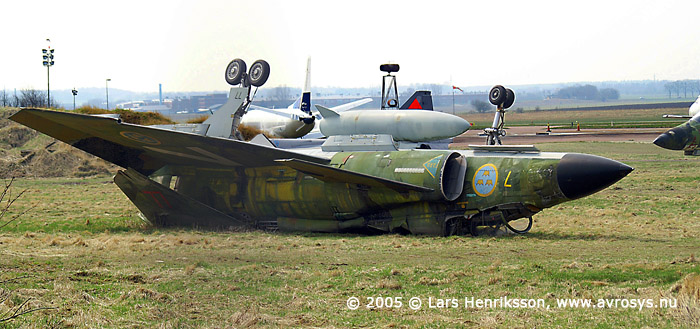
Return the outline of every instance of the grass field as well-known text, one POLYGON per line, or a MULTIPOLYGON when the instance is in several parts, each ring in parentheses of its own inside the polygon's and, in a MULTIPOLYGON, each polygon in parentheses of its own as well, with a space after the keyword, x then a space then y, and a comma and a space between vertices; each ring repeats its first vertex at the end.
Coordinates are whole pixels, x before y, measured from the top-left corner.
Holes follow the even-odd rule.
POLYGON ((34 179, 16 180, 12 187, 14 193, 27 189, 4 219, 23 211, 29 212, 0 230, 0 302, 0 316, 29 300, 25 307, 46 308, 0 324, 0 328, 107 328, 289 327, 601 327, 697 327, 700 323, 700 270, 696 257, 700 257, 700 183, 699 160, 647 144, 629 143, 561 143, 539 145, 543 150, 591 153, 618 159, 637 168, 632 174, 604 192, 546 210, 536 216, 533 230, 524 236, 476 237, 436 237, 392 235, 366 236, 347 234, 298 234, 271 232, 217 232, 157 229, 145 225, 136 214, 137 210, 107 177, 34 179), (632 309, 619 306, 593 309, 556 308, 556 298, 643 299, 677 298, 677 309, 632 309), (464 308, 464 298, 504 298, 543 299, 550 308, 464 308), (366 309, 369 297, 402 297, 402 307, 366 309), (458 298, 458 308, 429 308, 436 298, 458 298), (350 297, 358 297, 362 307, 350 311, 346 303, 350 297), (407 304, 412 297, 421 298, 422 308, 413 311, 407 304))

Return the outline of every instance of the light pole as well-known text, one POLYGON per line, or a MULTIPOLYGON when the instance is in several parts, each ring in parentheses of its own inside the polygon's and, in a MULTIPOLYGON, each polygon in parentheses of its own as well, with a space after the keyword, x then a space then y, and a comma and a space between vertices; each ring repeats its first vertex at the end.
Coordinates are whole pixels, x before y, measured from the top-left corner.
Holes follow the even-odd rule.
POLYGON ((75 103, 75 98, 78 93, 78 92, 74 87, 71 92, 72 92, 74 102, 73 100, 73 110, 75 111, 76 106, 75 103))
POLYGON ((106 98, 107 110, 109 110, 109 105, 108 88, 108 82, 112 80, 109 78, 107 78, 106 81, 106 98))
MULTIPOLYGON (((43 57, 43 65, 47 67, 47 108, 50 108, 50 79, 49 68, 54 65, 54 49, 51 49, 50 44, 46 49, 42 49, 43 57)), ((46 39, 47 42, 50 42, 50 39, 46 39)))

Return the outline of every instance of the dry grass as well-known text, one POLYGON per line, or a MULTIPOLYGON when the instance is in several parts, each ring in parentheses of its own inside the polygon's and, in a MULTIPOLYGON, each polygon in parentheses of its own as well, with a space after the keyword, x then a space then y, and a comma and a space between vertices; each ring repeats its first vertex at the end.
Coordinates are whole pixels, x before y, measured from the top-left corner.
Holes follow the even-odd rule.
POLYGON ((112 110, 108 110, 88 105, 76 109, 75 112, 83 114, 108 114, 112 113, 119 114, 121 119, 125 122, 135 124, 145 125, 166 124, 174 124, 175 122, 160 113, 154 112, 139 112, 128 110, 118 109, 112 110))
POLYGON ((565 149, 623 159, 637 169, 615 186, 598 194, 552 208, 536 215, 533 230, 525 236, 478 237, 362 236, 347 234, 293 234, 258 232, 207 232, 188 230, 162 230, 142 225, 134 207, 107 177, 84 179, 23 179, 16 182, 17 189, 29 188, 28 194, 16 204, 17 212, 36 204, 36 209, 0 232, 0 282, 0 288, 17 297, 0 304, 0 312, 28 297, 37 306, 51 306, 57 309, 28 314, 8 327, 76 327, 152 327, 175 328, 214 327, 379 327, 485 326, 492 327, 697 327, 699 320, 700 264, 696 258, 700 237, 698 214, 700 178, 696 169, 699 160, 656 149, 653 145, 608 143, 573 143, 542 146, 546 149, 565 149), (425 306, 419 312, 404 308, 348 310, 345 303, 350 296, 359 297, 365 306, 367 297, 402 297, 405 304, 411 297, 430 298, 499 298, 543 298, 552 305, 556 298, 678 298, 678 308, 633 310, 618 308, 594 309, 430 309, 425 306))
POLYGON ((256 136, 260 134, 263 134, 263 131, 257 128, 240 124, 238 130, 239 128, 239 130, 243 136, 244 140, 250 140, 256 136))
POLYGON ((174 121, 160 113, 154 112, 137 112, 129 110, 125 110, 117 109, 112 112, 119 114, 122 121, 129 123, 143 125, 171 124, 175 123, 174 121))
POLYGON ((78 113, 91 115, 96 114, 106 114, 113 113, 112 111, 94 106, 90 105, 86 105, 75 109, 75 112, 78 113))
POLYGON ((186 123, 191 124, 201 124, 209 118, 209 115, 201 115, 190 119, 186 121, 186 123))

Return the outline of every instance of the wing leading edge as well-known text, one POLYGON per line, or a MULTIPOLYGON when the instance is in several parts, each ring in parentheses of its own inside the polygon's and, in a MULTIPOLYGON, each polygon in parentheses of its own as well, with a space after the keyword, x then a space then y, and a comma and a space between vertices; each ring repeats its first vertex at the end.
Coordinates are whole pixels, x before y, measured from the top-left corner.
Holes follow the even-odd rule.
POLYGON ((115 119, 53 111, 33 109, 23 109, 9 119, 48 135, 124 168, 132 168, 142 174, 148 175, 165 166, 182 167, 192 167, 219 169, 241 166, 246 167, 257 167, 279 165, 274 160, 281 159, 295 158, 319 164, 327 164, 329 160, 251 143, 228 139, 204 136, 125 123, 115 119))

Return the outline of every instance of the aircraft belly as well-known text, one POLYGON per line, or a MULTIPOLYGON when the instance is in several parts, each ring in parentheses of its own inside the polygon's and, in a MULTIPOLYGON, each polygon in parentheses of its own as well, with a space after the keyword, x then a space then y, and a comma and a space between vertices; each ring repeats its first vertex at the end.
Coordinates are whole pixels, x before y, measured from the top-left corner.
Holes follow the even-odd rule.
POLYGON ((314 124, 305 124, 304 122, 296 120, 289 120, 289 122, 285 124, 274 129, 273 132, 274 137, 287 138, 298 138, 303 136, 310 132, 314 128, 314 124))

